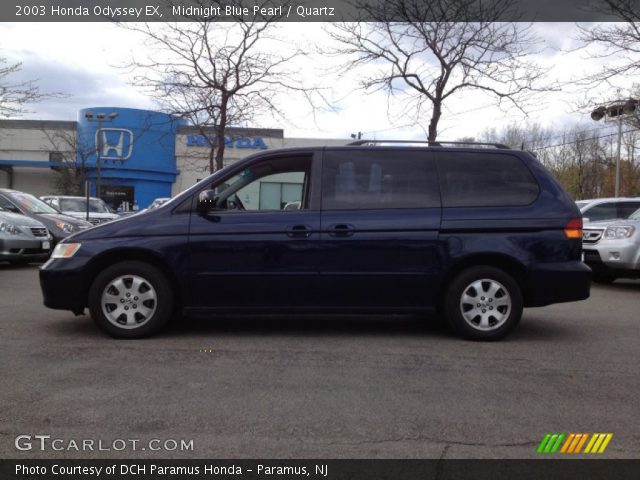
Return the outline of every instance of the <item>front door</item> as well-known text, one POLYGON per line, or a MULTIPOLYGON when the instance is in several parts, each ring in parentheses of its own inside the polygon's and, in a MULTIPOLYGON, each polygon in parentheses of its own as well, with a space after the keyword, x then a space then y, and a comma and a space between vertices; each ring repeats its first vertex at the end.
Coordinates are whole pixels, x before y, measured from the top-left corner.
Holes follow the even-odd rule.
POLYGON ((196 308, 229 309, 233 307, 259 307, 263 311, 273 308, 304 306, 314 299, 318 274, 318 247, 320 232, 320 212, 312 202, 312 175, 314 158, 310 156, 282 156, 259 160, 209 186, 215 195, 212 208, 208 211, 192 212, 190 230, 190 305, 196 308))

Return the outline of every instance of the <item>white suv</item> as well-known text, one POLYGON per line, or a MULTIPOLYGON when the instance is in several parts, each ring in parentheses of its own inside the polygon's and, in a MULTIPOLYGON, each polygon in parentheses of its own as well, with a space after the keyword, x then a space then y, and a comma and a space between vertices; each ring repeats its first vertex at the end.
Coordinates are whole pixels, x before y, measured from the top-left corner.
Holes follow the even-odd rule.
POLYGON ((640 278, 640 208, 625 220, 618 220, 606 222, 591 222, 583 228, 583 247, 584 261, 593 269, 593 280, 600 283, 610 283, 619 278, 640 278))
POLYGON ((615 198, 604 198, 575 201, 583 216, 583 220, 591 222, 620 219, 626 219, 640 207, 640 197, 619 197, 615 198))

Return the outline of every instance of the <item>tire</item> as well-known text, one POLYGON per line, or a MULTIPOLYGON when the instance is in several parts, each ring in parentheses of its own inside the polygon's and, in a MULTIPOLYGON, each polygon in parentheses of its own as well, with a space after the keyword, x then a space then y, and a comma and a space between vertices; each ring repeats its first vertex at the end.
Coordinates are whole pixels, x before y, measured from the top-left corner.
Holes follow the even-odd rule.
POLYGON ((614 282, 614 281, 618 278, 613 275, 604 273, 594 273, 592 277, 593 282, 600 284, 610 284, 614 282))
POLYGON ((174 299, 170 283, 164 274, 156 267, 147 263, 136 261, 126 261, 112 265, 101 272, 94 281, 89 292, 89 308, 93 321, 104 331, 115 338, 132 339, 148 337, 162 329, 173 315, 174 299))
POLYGON ((501 339, 516 327, 521 318, 523 309, 523 299, 521 290, 518 284, 511 275, 498 268, 489 266, 475 266, 467 269, 454 278, 447 288, 445 296, 445 314, 447 322, 454 332, 465 339, 489 341, 501 339))

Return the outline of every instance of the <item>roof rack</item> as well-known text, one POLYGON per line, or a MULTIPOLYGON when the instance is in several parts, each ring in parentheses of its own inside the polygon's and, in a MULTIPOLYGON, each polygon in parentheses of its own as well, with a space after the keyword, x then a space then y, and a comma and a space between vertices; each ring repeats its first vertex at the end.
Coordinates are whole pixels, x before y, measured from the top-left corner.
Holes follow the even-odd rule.
POLYGON ((351 146, 372 145, 385 144, 425 144, 429 146, 441 147, 445 145, 464 145, 483 146, 487 146, 499 149, 509 149, 511 148, 503 144, 497 143, 470 142, 466 141, 429 141, 407 140, 357 140, 346 145, 351 146))

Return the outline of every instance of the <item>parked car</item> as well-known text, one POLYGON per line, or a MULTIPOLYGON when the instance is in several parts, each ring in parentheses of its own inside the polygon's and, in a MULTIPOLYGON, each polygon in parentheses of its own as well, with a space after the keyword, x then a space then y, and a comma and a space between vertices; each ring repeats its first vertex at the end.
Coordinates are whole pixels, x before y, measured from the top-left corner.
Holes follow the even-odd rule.
POLYGON ((606 198, 582 200, 576 202, 583 216, 584 222, 593 222, 620 219, 626 219, 640 207, 640 197, 618 197, 616 198, 606 198))
MULTIPOLYGON (((66 215, 82 220, 86 220, 87 214, 87 201, 86 197, 74 196, 58 196, 46 195, 39 198, 49 205, 66 215)), ((94 197, 89 197, 89 215, 88 222, 95 225, 111 221, 121 217, 111 210, 107 204, 101 199, 94 197)))
POLYGON ((625 220, 618 220, 611 222, 591 222, 583 231, 583 247, 584 261, 592 268, 594 281, 601 283, 611 283, 618 278, 640 278, 640 208, 625 220))
POLYGON ((82 313, 87 306, 96 324, 114 337, 135 338, 151 335, 161 329, 176 311, 197 315, 215 312, 432 312, 440 309, 454 331, 466 338, 492 340, 505 336, 519 323, 524 308, 588 298, 592 271, 581 261, 582 218, 576 205, 546 169, 529 153, 498 146, 491 148, 425 147, 358 143, 342 147, 315 147, 272 150, 253 155, 221 170, 177 196, 161 208, 75 234, 57 246, 51 258, 39 271, 45 306, 82 313), (299 209, 282 209, 293 200, 301 202, 299 209))
POLYGON ((0 208, 0 261, 7 261, 13 264, 20 264, 24 263, 45 261, 49 256, 51 252, 53 239, 45 226, 41 223, 29 217, 20 214, 12 213, 0 208))
POLYGON ((156 198, 147 208, 147 210, 152 210, 157 208, 168 202, 172 198, 168 197, 159 197, 161 198, 156 198))
POLYGON ((154 199, 154 200, 148 207, 141 210, 139 210, 128 212, 121 214, 121 216, 124 215, 124 216, 134 214, 139 214, 152 210, 156 209, 160 207, 172 199, 169 197, 161 197, 154 199))
POLYGON ((88 222, 64 215, 55 209, 46 204, 33 195, 15 190, 7 189, 0 189, 0 207, 8 211, 28 216, 44 224, 51 234, 53 238, 53 243, 55 244, 72 233, 80 231, 93 226, 88 222))

